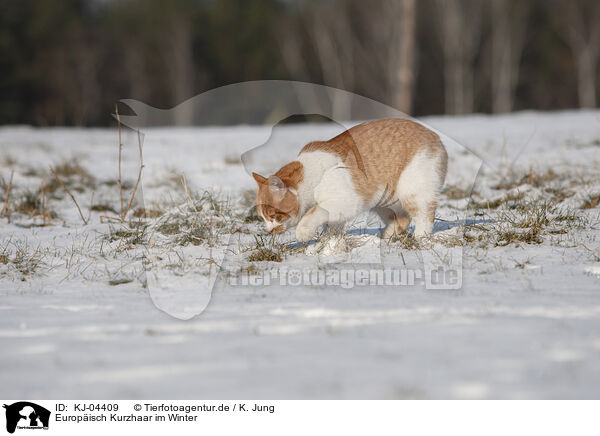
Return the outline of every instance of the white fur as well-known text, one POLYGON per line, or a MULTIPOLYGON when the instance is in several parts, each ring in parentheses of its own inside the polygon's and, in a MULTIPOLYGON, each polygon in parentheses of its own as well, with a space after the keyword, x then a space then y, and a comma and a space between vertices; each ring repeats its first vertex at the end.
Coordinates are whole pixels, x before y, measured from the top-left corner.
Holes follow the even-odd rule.
POLYGON ((265 218, 261 216, 261 217, 264 220, 267 231, 271 232, 273 230, 282 224, 281 222, 275 221, 266 220, 265 218))
POLYGON ((305 242, 311 240, 319 226, 327 222, 328 222, 329 213, 324 209, 317 205, 311 212, 303 216, 303 217, 296 227, 296 238, 298 241, 305 242))
POLYGON ((306 241, 310 240, 320 225, 327 223, 342 223, 357 216, 365 210, 365 203, 355 190, 350 172, 343 164, 338 164, 325 171, 319 183, 315 187, 313 196, 316 206, 303 216, 296 228, 296 238, 300 241, 306 241))
POLYGON ((431 156, 424 152, 418 152, 406 167, 400 176, 397 187, 397 197, 401 202, 408 201, 414 202, 417 206, 418 210, 417 215, 412 217, 415 223, 415 229, 414 233, 415 237, 422 237, 431 235, 434 224, 427 219, 426 212, 429 205, 437 200, 443 184, 443 175, 439 172, 441 156, 431 156))
POLYGON ((298 190, 301 219, 296 228, 296 238, 301 241, 306 241, 310 240, 320 225, 327 223, 340 223, 353 218, 365 210, 365 203, 355 190, 350 172, 341 161, 337 155, 328 152, 316 151, 299 154, 299 161, 304 165, 304 176, 298 190), (306 214, 306 212, 315 205, 319 206, 312 213, 306 214))
MULTIPOLYGON (((385 187, 380 187, 379 194, 374 196, 370 201, 365 201, 356 191, 350 172, 336 154, 320 151, 301 153, 298 159, 304 166, 303 180, 299 185, 297 192, 300 208, 299 218, 301 218, 296 228, 296 238, 300 241, 309 241, 320 225, 327 223, 342 223, 351 219, 377 205, 385 193, 385 187)), ((428 236, 432 230, 433 224, 427 217, 427 211, 432 203, 437 201, 443 182, 443 176, 440 172, 441 155, 432 156, 423 151, 417 154, 403 171, 398 182, 395 197, 391 199, 391 204, 385 206, 402 212, 402 202, 410 202, 416 205, 417 211, 413 217, 415 224, 415 237, 428 236)), ((277 223, 267 224, 268 230, 277 227, 277 223)))
POLYGON ((303 166, 303 179, 298 188, 297 193, 300 206, 300 211, 299 216, 302 217, 316 202, 314 195, 316 187, 322 181, 324 173, 328 170, 342 163, 338 156, 331 153, 319 151, 314 151, 299 154, 298 160, 303 166))
POLYGON ((282 224, 283 223, 281 223, 277 221, 272 221, 266 218, 262 213, 262 209, 258 207, 258 214, 263 221, 264 221, 267 231, 271 232, 273 230, 282 224))
POLYGON ((327 211, 329 215, 328 222, 337 223, 352 219, 365 210, 365 202, 361 196, 356 192, 350 171, 344 165, 340 164, 331 168, 325 172, 321 181, 315 189, 314 196, 317 203, 320 207, 327 211))
POLYGON ((345 187, 347 192, 354 198, 358 197, 352 188, 351 180, 335 169, 341 169, 342 162, 336 154, 320 151, 300 153, 298 159, 303 165, 304 170, 303 179, 298 188, 297 192, 300 208, 298 217, 299 221, 296 228, 296 238, 300 241, 307 241, 311 239, 319 226, 330 221, 335 215, 339 215, 337 210, 333 205, 335 201, 335 188, 345 187), (315 205, 319 206, 313 213, 306 215, 307 211, 315 205), (348 192, 348 187, 353 191, 348 192))

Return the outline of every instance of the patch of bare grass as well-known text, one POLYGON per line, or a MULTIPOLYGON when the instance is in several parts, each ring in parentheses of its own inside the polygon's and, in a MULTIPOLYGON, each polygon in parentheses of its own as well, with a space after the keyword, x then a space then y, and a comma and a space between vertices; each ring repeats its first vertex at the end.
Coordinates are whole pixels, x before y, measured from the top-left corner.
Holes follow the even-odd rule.
POLYGON ((28 190, 21 194, 15 201, 13 209, 16 212, 26 215, 30 218, 39 217, 45 221, 55 219, 57 216, 56 212, 47 208, 46 200, 42 189, 35 191, 28 190))
POLYGON ((550 168, 540 172, 536 171, 532 166, 525 174, 520 177, 516 177, 514 173, 509 177, 504 179, 493 188, 495 189, 510 190, 526 184, 535 187, 540 188, 544 186, 549 182, 557 179, 560 176, 550 168))
POLYGON ((473 200, 470 204, 470 208, 479 209, 496 209, 503 205, 512 206, 518 201, 524 198, 524 193, 516 191, 515 192, 511 192, 503 196, 497 198, 493 200, 473 200))
POLYGON ((186 190, 186 202, 171 208, 152 223, 152 230, 168 238, 173 245, 202 245, 215 246, 225 241, 226 237, 239 231, 241 223, 234 214, 229 200, 220 198, 214 193, 209 191, 195 192, 190 192, 186 190))
POLYGON ((261 235, 257 235, 255 238, 255 243, 253 246, 245 248, 250 251, 250 253, 247 259, 251 262, 262 262, 266 261, 271 262, 282 262, 283 260, 282 251, 285 250, 284 246, 276 241, 274 235, 270 237, 265 237, 261 235))
POLYGON ((113 207, 106 203, 99 203, 92 205, 91 210, 91 211, 98 212, 106 212, 117 213, 115 209, 113 207))
POLYGON ((453 200, 457 200, 467 198, 471 196, 471 191, 459 187, 455 185, 448 185, 442 192, 448 199, 453 200))
POLYGON ((12 273, 16 273, 21 281, 26 281, 28 277, 32 276, 44 263, 44 254, 39 247, 35 248, 29 246, 27 242, 14 242, 9 239, 0 250, 0 276, 12 273))
POLYGON ((556 200, 556 201, 561 202, 568 198, 572 197, 575 193, 575 192, 565 187, 560 187, 556 188, 545 188, 545 192, 553 195, 556 200))
POLYGON ((597 195, 590 195, 584 202, 582 206, 582 209, 592 209, 598 207, 600 204, 600 194, 595 194, 597 195))
POLYGON ((148 225, 144 223, 139 223, 135 224, 131 223, 129 225, 123 224, 116 226, 110 226, 107 234, 103 235, 104 239, 109 242, 119 242, 114 248, 116 252, 120 252, 130 250, 149 243, 149 238, 148 225))
POLYGON ((389 240, 390 243, 399 244, 401 248, 408 250, 418 250, 422 248, 419 243, 419 241, 407 232, 405 232, 401 234, 396 234, 392 236, 389 240))
POLYGON ((501 230, 497 233, 495 246, 505 246, 509 245, 513 243, 517 243, 521 242, 529 244, 541 244, 543 240, 540 235, 540 229, 533 228, 522 231, 513 229, 501 230))
POLYGON ((230 165, 237 165, 241 164, 241 156, 238 154, 227 154, 224 158, 224 160, 225 164, 230 165))
POLYGON ((248 212, 242 218, 244 223, 259 223, 263 221, 261 217, 257 214, 256 208, 252 208, 248 210, 248 212))
POLYGON ((134 210, 133 215, 134 217, 139 218, 157 218, 163 215, 164 211, 156 207, 152 207, 148 208, 138 208, 134 210))
POLYGON ((467 244, 482 246, 504 246, 515 243, 540 244, 544 242, 544 235, 559 235, 568 234, 570 230, 584 228, 588 225, 588 220, 578 210, 561 207, 548 200, 531 200, 527 201, 521 201, 510 208, 504 208, 497 213, 496 221, 488 225, 479 225, 475 228, 471 228, 464 235, 464 239, 467 244))
POLYGON ((2 166, 8 167, 12 167, 17 164, 17 159, 10 155, 7 154, 3 156, 2 162, 2 166))
POLYGON ((48 175, 48 178, 45 184, 47 193, 52 194, 56 197, 56 193, 63 187, 61 182, 71 190, 82 194, 87 189, 93 189, 96 183, 94 177, 76 160, 61 163, 52 168, 54 174, 60 178, 60 181, 52 174, 48 175))

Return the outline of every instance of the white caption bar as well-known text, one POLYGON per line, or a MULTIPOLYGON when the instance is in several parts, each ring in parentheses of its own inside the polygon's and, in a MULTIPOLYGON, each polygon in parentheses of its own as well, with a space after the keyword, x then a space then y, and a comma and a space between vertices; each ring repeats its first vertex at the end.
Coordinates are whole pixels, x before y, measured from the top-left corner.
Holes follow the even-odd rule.
POLYGON ((325 434, 330 435, 423 435, 458 434, 462 436, 475 435, 523 435, 542 434, 546 436, 570 434, 600 435, 600 422, 597 418, 600 401, 267 401, 201 401, 142 400, 134 401, 89 401, 3 400, 2 429, 20 436, 36 434, 30 430, 45 429, 44 435, 103 435, 137 434, 152 435, 165 434, 256 435, 265 436, 325 434))

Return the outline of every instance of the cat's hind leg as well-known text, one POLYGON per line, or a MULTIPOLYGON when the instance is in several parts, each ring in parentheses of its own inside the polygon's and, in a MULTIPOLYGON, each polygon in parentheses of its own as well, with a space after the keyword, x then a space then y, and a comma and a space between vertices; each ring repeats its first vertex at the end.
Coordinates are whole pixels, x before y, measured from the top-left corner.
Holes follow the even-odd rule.
POLYGON ((382 233, 382 238, 387 239, 395 235, 399 235, 407 229, 411 221, 411 217, 408 213, 402 206, 399 201, 391 205, 385 207, 381 206, 376 207, 373 209, 380 217, 384 223, 385 227, 382 233))
POLYGON ((437 208, 439 195, 444 181, 445 171, 445 154, 433 155, 423 154, 416 155, 400 176, 397 188, 397 195, 407 213, 414 219, 415 225, 414 236, 418 238, 430 236, 433 229, 435 213, 437 208))
POLYGON ((435 214, 437 207, 437 200, 434 198, 424 198, 422 193, 419 198, 408 196, 402 198, 403 205, 409 215, 413 217, 415 224, 414 237, 419 238, 430 236, 433 230, 435 214))

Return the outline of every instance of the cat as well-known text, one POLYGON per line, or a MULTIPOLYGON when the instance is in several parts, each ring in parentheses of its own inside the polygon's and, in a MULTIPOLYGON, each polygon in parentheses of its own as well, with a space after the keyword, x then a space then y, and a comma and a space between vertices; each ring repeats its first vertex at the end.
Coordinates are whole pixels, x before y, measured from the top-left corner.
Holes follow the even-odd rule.
POLYGON ((327 141, 310 142, 302 148, 296 160, 284 166, 268 178, 252 172, 258 187, 256 199, 257 214, 263 219, 267 230, 272 233, 280 233, 296 225, 295 233, 297 241, 306 242, 311 240, 319 227, 324 224, 342 224, 369 210, 374 210, 386 224, 381 237, 388 238, 405 231, 413 218, 415 222, 414 236, 420 238, 429 236, 432 231, 438 200, 446 175, 448 158, 440 137, 434 132, 422 125, 411 120, 391 118, 372 121, 360 124, 327 141))

